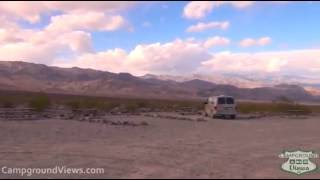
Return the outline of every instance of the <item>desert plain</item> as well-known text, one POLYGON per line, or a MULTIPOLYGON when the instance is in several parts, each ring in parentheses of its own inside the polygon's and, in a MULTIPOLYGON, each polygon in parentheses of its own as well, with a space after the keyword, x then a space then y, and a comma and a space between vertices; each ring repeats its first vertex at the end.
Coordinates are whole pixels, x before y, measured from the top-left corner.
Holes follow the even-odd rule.
MULTIPOLYGON (((320 154, 320 115, 292 116, 264 116, 260 117, 241 115, 235 120, 209 118, 198 115, 182 115, 178 113, 170 113, 160 112, 158 113, 144 113, 137 115, 120 114, 116 115, 107 115, 96 121, 84 121, 57 119, 20 120, 14 121, 0 120, 0 167, 51 168, 57 166, 64 166, 72 168, 104 168, 104 174, 49 174, 45 175, 35 174, 31 176, 15 174, 0 174, 0 178, 320 178, 320 170, 298 176, 284 171, 280 167, 286 160, 278 157, 285 150, 310 150, 320 154)), ((315 164, 320 165, 319 159, 311 159, 315 164)))

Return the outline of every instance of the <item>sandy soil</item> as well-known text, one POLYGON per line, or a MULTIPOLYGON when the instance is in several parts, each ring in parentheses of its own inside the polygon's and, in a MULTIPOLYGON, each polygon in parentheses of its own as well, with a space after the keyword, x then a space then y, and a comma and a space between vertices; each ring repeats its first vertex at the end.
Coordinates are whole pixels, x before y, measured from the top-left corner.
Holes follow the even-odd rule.
MULTIPOLYGON (((147 121, 150 126, 113 126, 105 124, 64 120, 11 121, 0 121, 0 167, 52 167, 56 166, 101 168, 105 168, 105 173, 101 175, 67 175, 33 176, 33 178, 125 178, 320 178, 320 171, 298 176, 280 170, 280 166, 285 160, 277 157, 283 150, 292 149, 313 150, 320 154, 320 116, 313 116, 301 118, 275 117, 267 117, 256 119, 241 118, 236 120, 207 119, 207 121, 189 121, 152 117, 119 115, 105 118, 133 121, 147 121)), ((16 174, 16 176, 0 174, 0 178, 22 178, 16 174)), ((312 159, 319 167, 320 165, 319 159, 312 159)))

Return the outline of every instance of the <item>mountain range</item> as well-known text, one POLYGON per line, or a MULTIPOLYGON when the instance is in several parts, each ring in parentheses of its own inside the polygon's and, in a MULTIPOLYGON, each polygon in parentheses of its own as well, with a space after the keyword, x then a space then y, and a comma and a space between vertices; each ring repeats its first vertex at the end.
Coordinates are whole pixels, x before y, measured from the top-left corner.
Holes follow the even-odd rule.
MULTIPOLYGON (((205 80, 205 78, 198 76, 185 78, 178 76, 160 76, 149 74, 140 77, 132 75, 128 73, 113 73, 105 71, 101 71, 90 69, 83 69, 75 67, 71 68, 64 68, 24 62, 12 61, 0 61, 0 90, 11 90, 54 93, 87 95, 110 96, 139 97, 149 98, 147 97, 168 98, 202 98, 213 95, 219 95, 224 94, 233 96, 240 99, 255 100, 274 100, 280 97, 285 97, 297 101, 320 101, 319 96, 313 94, 306 90, 303 86, 291 84, 284 84, 270 85, 266 87, 258 86, 262 84, 258 82, 251 87, 242 87, 227 81, 223 83, 220 81, 214 82, 214 77, 210 80, 205 80)), ((246 80, 237 77, 235 80, 240 84, 246 80)), ((255 81, 246 79, 247 84, 255 81)))

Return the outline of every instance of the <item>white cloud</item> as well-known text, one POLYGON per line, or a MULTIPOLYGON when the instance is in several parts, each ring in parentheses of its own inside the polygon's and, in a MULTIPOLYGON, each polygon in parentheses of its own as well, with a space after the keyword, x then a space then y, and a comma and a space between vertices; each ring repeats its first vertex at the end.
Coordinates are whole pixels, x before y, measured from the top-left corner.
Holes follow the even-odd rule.
MULTIPOLYGON (((1 36, 0 47, 0 60, 18 60, 71 67, 76 66, 87 68, 91 68, 115 72, 129 72, 139 76, 147 73, 160 74, 189 74, 199 70, 210 72, 218 71, 231 72, 263 72, 270 73, 285 72, 293 74, 297 73, 315 75, 320 75, 320 50, 318 49, 255 53, 239 53, 224 52, 211 54, 207 48, 219 46, 228 45, 231 41, 227 38, 218 36, 210 37, 204 40, 198 40, 194 38, 189 38, 185 40, 178 39, 171 42, 163 43, 140 44, 130 51, 116 48, 100 52, 94 52, 92 46, 92 42, 90 33, 83 31, 74 30, 62 33, 58 36, 53 32, 46 29, 40 30, 25 30, 11 26, 7 28, 1 28, 0 33, 7 35, 1 36), (66 53, 70 55, 71 59, 62 59, 66 53)), ((260 45, 265 45, 271 40, 265 37, 254 41, 260 45)))
POLYGON ((199 32, 212 29, 221 29, 223 30, 227 29, 230 25, 231 24, 227 21, 224 21, 220 22, 207 22, 209 23, 200 22, 195 25, 193 25, 189 27, 188 27, 186 31, 189 32, 199 32))
POLYGON ((8 2, 2 1, 0 4, 0 16, 4 16, 12 18, 24 19, 32 23, 35 23, 39 21, 41 17, 41 14, 48 13, 55 11, 58 11, 64 13, 73 13, 94 12, 101 12, 111 14, 119 12, 129 8, 137 4, 137 2, 127 2, 93 1, 49 1, 51 2, 44 1, 40 2, 12 1, 8 2))
MULTIPOLYGON (((252 6, 258 2, 254 1, 190 1, 184 8, 183 12, 183 16, 188 19, 201 19, 205 17, 213 11, 213 10, 222 6, 229 6, 233 7, 237 9, 243 9, 248 8, 252 6)), ((257 3, 281 4, 286 4, 290 2, 286 1, 272 1, 270 2, 259 2, 257 3)))
POLYGON ((113 31, 121 29, 134 30, 122 16, 115 14, 132 6, 137 3, 125 2, 0 2, 0 60, 7 60, 15 61, 20 60, 39 63, 50 64, 56 59, 62 56, 69 57, 78 56, 84 53, 93 52, 91 35, 91 31, 113 31), (19 26, 18 21, 22 19, 33 23, 38 22, 44 13, 51 15, 53 11, 58 12, 59 15, 52 16, 48 25, 41 29, 25 29, 19 26))
POLYGON ((231 1, 229 2, 221 2, 221 5, 225 4, 229 4, 236 8, 241 9, 246 8, 251 6, 256 2, 252 1, 231 1))
POLYGON ((86 13, 81 13, 65 14, 51 17, 51 22, 47 27, 48 30, 53 31, 59 32, 63 31, 80 30, 85 30, 90 31, 94 30, 105 31, 112 31, 124 28, 130 29, 129 25, 128 24, 124 19, 124 18, 118 15, 109 16, 101 12, 88 12, 86 13))
POLYGON ((47 9, 43 4, 42 2, 36 2, 8 1, 1 1, 0 4, 0 16, 3 16, 9 18, 18 18, 26 20, 32 23, 35 23, 39 21, 40 19, 40 15, 41 13, 46 11, 47 9))
POLYGON ((3 44, 13 42, 18 42, 20 41, 19 36, 18 38, 15 34, 11 33, 14 32, 7 29, 1 28, 0 29, 0 44, 3 44))
POLYGON ((242 40, 241 40, 239 44, 240 44, 240 46, 244 47, 248 47, 256 45, 256 40, 255 40, 251 38, 247 38, 242 40))
POLYGON ((76 1, 78 2, 70 1, 52 1, 50 2, 44 2, 44 6, 48 7, 49 9, 62 11, 66 13, 71 12, 86 12, 91 11, 95 12, 116 13, 130 8, 140 3, 136 2, 124 1, 76 1))
POLYGON ((259 39, 258 38, 257 44, 261 46, 264 46, 270 44, 272 40, 271 39, 270 37, 263 37, 259 39))
POLYGON ((40 46, 37 46, 29 42, 18 42, 20 43, 8 44, 2 45, 0 48, 0 60, 11 61, 19 61, 34 62, 43 63, 47 64, 61 52, 62 52, 64 47, 54 43, 50 43, 44 44, 40 46))
POLYGON ((81 31, 73 31, 64 34, 58 38, 61 43, 65 45, 68 45, 71 50, 78 53, 81 53, 93 51, 92 45, 91 36, 89 33, 81 31))
POLYGON ((134 49, 129 52, 127 52, 121 49, 108 50, 104 52, 92 53, 83 54, 69 63, 62 64, 60 60, 56 65, 62 65, 66 67, 70 67, 74 66, 85 67, 116 72, 129 72, 138 75, 143 75, 147 73, 160 74, 182 74, 190 72, 200 65, 201 62, 207 60, 212 56, 198 43, 177 39, 177 40, 163 44, 157 43, 142 45, 137 45, 134 49))
POLYGON ((230 40, 228 38, 217 36, 213 36, 215 37, 211 37, 206 40, 203 44, 203 45, 205 48, 209 48, 217 46, 222 46, 230 44, 230 40))
POLYGON ((57 59, 54 63, 54 65, 58 66, 67 67, 71 67, 76 66, 82 68, 89 68, 101 70, 107 70, 113 72, 121 72, 126 70, 123 64, 126 59, 128 55, 127 52, 121 49, 115 48, 117 49, 107 50, 102 52, 92 53, 86 53, 79 56, 77 58, 70 61, 70 59, 67 60, 63 59, 57 59))
POLYGON ((233 7, 240 9, 246 8, 251 6, 255 3, 252 1, 191 1, 193 2, 189 2, 184 8, 183 15, 185 18, 192 19, 199 19, 203 18, 209 14, 214 8, 217 8, 224 5, 230 5, 233 7))
POLYGON ((80 54, 92 51, 92 43, 91 36, 89 33, 82 31, 71 31, 60 33, 45 30, 35 30, 16 28, 2 28, 0 31, 1 38, 0 39, 0 60, 17 61, 24 60, 22 61, 37 62, 47 64, 49 64, 57 57, 63 54, 71 54, 75 53, 80 54))
MULTIPOLYGON (((266 52, 254 53, 235 53, 229 52, 211 53, 204 46, 204 41, 197 41, 193 38, 185 40, 178 39, 171 42, 163 43, 143 44, 137 45, 132 51, 126 51, 122 49, 115 49, 94 53, 85 53, 63 65, 68 67, 77 66, 85 68, 91 68, 115 72, 128 72, 137 75, 143 75, 147 73, 158 74, 185 75, 195 73, 204 72, 208 74, 217 72, 260 73, 275 73, 311 75, 320 75, 320 49, 312 49, 285 51, 266 52)), ((223 39, 222 37, 218 38, 210 38, 212 39, 223 39)))
POLYGON ((270 44, 272 40, 271 39, 270 37, 262 37, 258 39, 246 38, 240 41, 239 45, 242 47, 260 46, 264 46, 270 44))
POLYGON ((210 56, 208 52, 202 47, 198 43, 189 42, 178 39, 175 41, 163 44, 158 43, 146 45, 138 45, 134 50, 129 53, 129 58, 125 65, 132 67, 139 67, 142 74, 149 73, 156 73, 161 74, 165 73, 174 74, 182 74, 187 73, 191 71, 196 67, 200 65, 201 61, 207 60, 210 56))
POLYGON ((183 13, 184 17, 188 18, 189 19, 200 19, 204 17, 209 13, 211 12, 214 7, 214 3, 210 1, 191 1, 193 2, 189 2, 184 8, 184 12, 183 13))
MULTIPOLYGON (((210 53, 209 48, 228 45, 231 41, 227 38, 218 36, 210 37, 204 40, 199 40, 192 38, 185 40, 178 39, 171 42, 163 43, 139 44, 130 51, 117 48, 94 53, 90 31, 113 31, 121 29, 131 30, 130 26, 124 18, 116 13, 133 5, 126 2, 117 3, 113 2, 67 2, 43 2, 39 3, 31 2, 4 2, 0 2, 0 60, 24 61, 42 63, 50 65, 75 66, 86 68, 91 68, 115 72, 129 72, 139 76, 147 73, 160 74, 188 74, 200 69, 210 72, 214 71, 239 72, 264 72, 269 73, 284 72, 320 75, 320 50, 316 49, 257 53, 234 53, 230 52, 210 53), (42 13, 48 13, 58 10, 59 14, 52 17, 50 23, 42 29, 23 29, 16 23, 18 19, 24 19, 33 23, 39 21, 42 13)), ((220 2, 210 5, 211 2, 195 2, 191 5, 194 11, 187 10, 185 17, 198 18, 205 17, 213 8, 228 4, 236 8, 247 8, 253 3, 220 2), (208 7, 203 7, 203 3, 207 3, 208 7)), ((230 26, 228 21, 218 22, 199 23, 189 27, 187 32, 198 32, 215 28, 226 29, 230 26)), ((240 45, 244 47, 269 45, 272 41, 270 37, 263 37, 256 39, 248 38, 241 40, 240 45)))
POLYGON ((286 73, 294 75, 297 74, 301 75, 302 74, 306 75, 307 74, 320 75, 320 71, 315 72, 314 69, 320 68, 320 49, 306 49, 304 50, 278 51, 274 52, 248 53, 241 53, 221 52, 213 55, 212 59, 202 62, 202 71, 224 72, 253 73, 251 72, 268 73, 286 73))

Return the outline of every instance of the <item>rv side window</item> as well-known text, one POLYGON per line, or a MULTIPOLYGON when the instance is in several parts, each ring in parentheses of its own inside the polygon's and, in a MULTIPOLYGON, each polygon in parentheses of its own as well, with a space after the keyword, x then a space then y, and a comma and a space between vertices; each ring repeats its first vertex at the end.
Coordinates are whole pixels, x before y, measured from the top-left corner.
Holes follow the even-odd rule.
POLYGON ((225 99, 226 98, 218 98, 218 104, 226 104, 225 99))
POLYGON ((234 104, 234 99, 232 98, 227 98, 227 104, 234 104))

